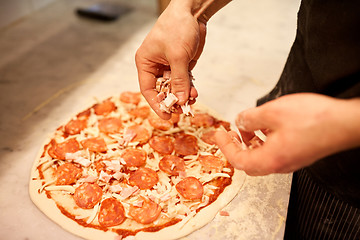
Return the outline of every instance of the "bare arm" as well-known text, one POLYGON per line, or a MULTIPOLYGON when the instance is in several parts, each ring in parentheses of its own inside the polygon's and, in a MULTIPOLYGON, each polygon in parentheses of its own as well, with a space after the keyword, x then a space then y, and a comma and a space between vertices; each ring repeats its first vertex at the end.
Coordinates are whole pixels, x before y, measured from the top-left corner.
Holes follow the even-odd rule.
POLYGON ((179 98, 179 104, 184 104, 190 97, 194 99, 197 97, 197 91, 191 84, 188 72, 193 69, 202 52, 205 43, 206 29, 206 23, 215 13, 229 2, 229 0, 172 0, 158 20, 137 51, 135 59, 138 72, 140 90, 150 105, 161 118, 170 119, 170 114, 162 112, 159 108, 159 104, 156 99, 157 93, 155 89, 156 78, 163 75, 164 70, 171 70, 171 91, 179 98))

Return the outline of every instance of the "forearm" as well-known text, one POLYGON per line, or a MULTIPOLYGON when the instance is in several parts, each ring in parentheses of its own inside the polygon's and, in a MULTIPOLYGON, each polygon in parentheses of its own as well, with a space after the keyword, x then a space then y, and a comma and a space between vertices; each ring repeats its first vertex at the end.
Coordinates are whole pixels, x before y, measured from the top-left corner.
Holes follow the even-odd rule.
POLYGON ((230 2, 232 0, 173 0, 170 2, 170 6, 173 6, 177 8, 181 8, 186 10, 187 11, 188 11, 196 18, 200 21, 205 23, 218 11, 230 2))

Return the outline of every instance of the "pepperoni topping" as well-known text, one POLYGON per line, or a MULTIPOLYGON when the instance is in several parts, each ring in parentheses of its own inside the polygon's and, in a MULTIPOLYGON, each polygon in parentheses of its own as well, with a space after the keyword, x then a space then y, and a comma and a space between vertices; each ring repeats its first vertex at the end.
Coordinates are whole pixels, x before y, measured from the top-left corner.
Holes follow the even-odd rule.
POLYGON ((155 221, 159 216, 161 212, 161 207, 156 203, 150 200, 146 199, 145 199, 141 207, 130 205, 129 211, 129 215, 137 222, 141 224, 149 224, 155 221))
POLYGON ((121 101, 125 103, 129 103, 137 105, 140 102, 141 98, 140 93, 136 92, 130 92, 126 91, 128 92, 122 92, 120 96, 120 101, 121 101))
POLYGON ((185 163, 183 159, 177 156, 173 155, 167 155, 162 158, 159 163, 159 168, 164 172, 170 175, 174 176, 178 176, 179 174, 179 172, 184 172, 185 170, 185 163))
POLYGON ((204 133, 203 134, 201 137, 202 140, 206 143, 212 145, 216 144, 215 137, 215 132, 216 131, 212 130, 204 133))
POLYGON ((82 173, 82 169, 71 163, 68 162, 61 165, 56 169, 55 173, 56 181, 56 185, 69 185, 73 184, 81 177, 82 173))
POLYGON ((147 154, 145 150, 141 149, 136 149, 128 148, 130 149, 125 149, 123 153, 121 154, 121 158, 126 162, 126 166, 131 167, 138 167, 143 166, 146 162, 147 154))
POLYGON ((110 113, 115 110, 116 110, 116 107, 114 103, 110 100, 106 100, 101 103, 95 104, 93 107, 96 115, 106 115, 110 113))
POLYGON ((148 142, 151 136, 151 133, 145 128, 139 125, 135 125, 128 127, 126 130, 126 134, 132 134, 132 133, 136 136, 130 141, 133 142, 140 142, 138 143, 143 144, 147 142, 148 142))
POLYGON ((191 200, 197 200, 202 198, 204 190, 203 191, 203 186, 199 180, 197 178, 193 177, 187 177, 182 180, 177 184, 176 185, 176 189, 179 193, 181 195, 186 199, 191 200))
POLYGON ((196 126, 199 127, 210 127, 214 125, 215 121, 214 117, 206 113, 196 113, 192 119, 191 117, 191 123, 196 126))
POLYGON ((90 116, 91 112, 91 111, 92 110, 88 109, 84 111, 79 113, 76 117, 79 119, 86 119, 90 116))
POLYGON ((232 130, 231 129, 231 126, 229 122, 224 121, 220 120, 217 120, 214 125, 217 129, 218 127, 222 126, 228 131, 232 130))
POLYGON ((144 107, 140 107, 132 109, 129 112, 129 114, 135 117, 136 117, 140 118, 145 119, 149 116, 150 112, 150 108, 147 106, 142 106, 144 107))
POLYGON ((78 134, 84 129, 87 127, 87 119, 72 119, 74 120, 70 120, 65 126, 64 129, 65 133, 66 133, 70 135, 78 134))
POLYGON ((154 150, 162 154, 170 154, 173 152, 174 148, 174 143, 173 138, 172 138, 168 136, 155 136, 150 139, 149 144, 154 150))
POLYGON ((104 139, 100 137, 95 137, 93 138, 89 138, 82 141, 81 140, 81 144, 84 148, 88 149, 93 152, 105 152, 107 151, 107 147, 104 139))
POLYGON ((115 118, 112 117, 108 118, 104 118, 98 121, 98 127, 100 131, 107 134, 110 133, 115 133, 119 132, 122 126, 122 123, 120 119, 119 118, 115 118))
POLYGON ((224 166, 224 163, 219 157, 211 155, 200 155, 198 158, 198 159, 200 163, 204 168, 207 171, 214 170, 217 172, 221 172, 224 166))
POLYGON ((186 155, 196 155, 198 151, 199 148, 197 144, 197 138, 194 136, 186 134, 179 134, 175 136, 175 140, 174 147, 175 151, 177 154, 185 156, 186 155))
POLYGON ((98 185, 94 183, 84 183, 75 189, 74 198, 76 204, 81 208, 85 209, 89 209, 93 208, 96 204, 100 202, 103 193, 101 187, 98 185))
POLYGON ((170 121, 172 120, 166 120, 162 119, 156 115, 153 115, 149 117, 148 120, 151 126, 152 126, 156 129, 160 130, 165 131, 169 130, 173 125, 174 124, 170 121))
POLYGON ((113 198, 108 198, 102 201, 98 217, 99 224, 104 227, 110 227, 118 225, 125 221, 125 211, 123 205, 117 200, 113 198))
POLYGON ((157 173, 153 170, 152 169, 143 167, 144 168, 140 168, 130 175, 129 181, 130 185, 139 187, 142 190, 151 189, 159 180, 157 173))
POLYGON ((66 153, 74 153, 80 150, 80 146, 76 139, 72 138, 60 143, 53 143, 52 147, 50 148, 48 152, 51 157, 58 159, 64 160, 66 159, 65 157, 66 153))

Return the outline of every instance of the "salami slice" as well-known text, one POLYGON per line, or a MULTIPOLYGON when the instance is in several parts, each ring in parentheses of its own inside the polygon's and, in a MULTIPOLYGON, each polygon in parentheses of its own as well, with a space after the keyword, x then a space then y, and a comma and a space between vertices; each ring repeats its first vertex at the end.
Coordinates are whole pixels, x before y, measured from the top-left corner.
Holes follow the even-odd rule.
POLYGON ((110 133, 110 134, 114 133, 118 133, 122 127, 122 124, 121 119, 112 117, 108 117, 110 118, 104 118, 98 121, 98 127, 100 131, 107 134, 110 133))
POLYGON ((122 152, 121 157, 126 163, 126 166, 131 167, 139 167, 145 165, 146 161, 147 155, 146 151, 142 149, 138 149, 128 148, 130 149, 126 149, 122 152))
POLYGON ((129 114, 135 117, 145 119, 149 116, 150 112, 150 108, 147 106, 144 106, 140 107, 129 110, 129 114))
POLYGON ((193 177, 187 177, 182 180, 177 184, 176 185, 176 189, 179 193, 182 196, 186 199, 191 200, 198 200, 202 198, 204 190, 203 191, 203 186, 199 180, 197 178, 193 177))
POLYGON ((218 127, 222 126, 228 131, 232 130, 231 129, 231 126, 229 122, 220 120, 216 120, 215 125, 214 123, 214 127, 218 128, 218 127))
POLYGON ((174 148, 174 141, 172 137, 166 136, 155 136, 150 139, 149 144, 154 150, 160 153, 165 155, 170 154, 173 152, 174 148))
POLYGON ((80 150, 80 146, 76 139, 75 138, 71 138, 61 143, 52 143, 52 148, 51 146, 48 152, 50 156, 56 159, 60 159, 63 160, 67 159, 65 157, 66 153, 74 153, 80 150))
POLYGON ((128 127, 126 130, 126 134, 134 134, 135 136, 136 137, 132 138, 131 142, 138 142, 141 144, 147 143, 149 140, 151 136, 151 133, 144 127, 140 125, 135 125, 128 127))
POLYGON ((89 138, 82 141, 81 140, 81 144, 85 149, 89 149, 90 151, 97 152, 105 152, 107 151, 107 147, 104 139, 100 137, 96 137, 92 138, 89 138))
POLYGON ((174 149, 176 153, 183 156, 190 155, 196 155, 198 151, 199 147, 198 146, 196 137, 188 134, 180 133, 182 134, 178 134, 175 136, 174 149))
POLYGON ((71 120, 66 124, 64 128, 64 132, 70 135, 78 134, 84 129, 87 127, 87 119, 75 119, 71 120))
POLYGON ((82 173, 82 169, 72 163, 71 163, 68 162, 61 165, 56 169, 55 173, 56 181, 56 185, 69 185, 73 184, 81 177, 82 173))
POLYGON ((206 171, 210 171, 213 170, 217 172, 221 172, 224 166, 224 162, 218 157, 213 155, 200 155, 198 158, 198 159, 200 163, 206 171))
POLYGON ((107 115, 113 111, 117 109, 116 108, 115 104, 109 99, 97 104, 96 104, 93 106, 95 114, 98 115, 107 115))
POLYGON ((156 129, 160 130, 165 131, 169 130, 173 125, 174 124, 170 121, 172 120, 166 120, 162 119, 156 115, 153 115, 149 117, 148 120, 151 126, 152 126, 156 129))
POLYGON ((159 168, 164 172, 170 175, 174 176, 178 176, 179 174, 179 172, 184 172, 185 170, 185 163, 183 158, 173 155, 167 155, 162 158, 159 163, 159 168))
POLYGON ((141 98, 141 94, 137 92, 133 92, 125 91, 127 92, 122 92, 120 96, 120 101, 124 102, 125 103, 129 103, 137 105, 140 102, 141 98))
POLYGON ((95 183, 84 183, 77 188, 76 187, 75 192, 73 197, 77 206, 84 209, 89 209, 93 208, 96 204, 100 202, 103 193, 101 187, 95 183))
POLYGON ((210 127, 214 125, 215 121, 214 117, 206 113, 196 113, 192 119, 191 117, 191 123, 196 126, 199 127, 210 127))
POLYGON ((77 118, 82 120, 85 119, 89 119, 87 118, 91 115, 91 111, 90 108, 86 110, 82 112, 81 112, 75 116, 77 117, 77 118))
POLYGON ((143 224, 149 224, 155 221, 159 216, 161 212, 161 207, 156 203, 148 199, 144 199, 141 207, 130 205, 129 211, 129 215, 137 222, 143 224))
POLYGON ((117 200, 113 198, 108 198, 104 200, 103 200, 100 207, 98 218, 99 224, 104 227, 110 227, 118 225, 125 221, 125 211, 123 205, 117 200))
POLYGON ((201 140, 202 140, 206 143, 212 145, 216 144, 215 137, 215 131, 213 130, 209 131, 208 131, 202 134, 204 135, 201 136, 201 140))
POLYGON ((153 170, 149 168, 141 167, 143 168, 140 168, 131 174, 129 180, 130 185, 139 187, 142 190, 151 189, 159 180, 157 173, 153 170))

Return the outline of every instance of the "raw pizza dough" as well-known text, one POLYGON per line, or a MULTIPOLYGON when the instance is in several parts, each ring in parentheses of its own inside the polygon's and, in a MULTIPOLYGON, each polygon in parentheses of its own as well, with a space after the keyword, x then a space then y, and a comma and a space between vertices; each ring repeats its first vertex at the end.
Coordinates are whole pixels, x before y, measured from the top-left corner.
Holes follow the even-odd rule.
MULTIPOLYGON (((35 161, 31 171, 31 177, 29 187, 30 196, 32 200, 39 209, 51 219, 66 230, 85 239, 93 240, 102 239, 108 240, 121 239, 118 234, 110 229, 106 230, 98 228, 82 226, 88 219, 92 219, 92 222, 97 222, 97 217, 101 203, 96 204, 94 208, 90 209, 82 209, 74 205, 73 194, 75 188, 70 185, 56 185, 52 182, 47 182, 47 178, 52 178, 54 165, 64 160, 51 159, 49 156, 45 157, 47 151, 51 140, 55 136, 52 136, 44 145, 41 149, 38 156, 35 161), (64 215, 61 210, 69 206, 77 211, 78 219, 84 218, 82 225, 70 218, 64 215), (40 177, 38 167, 44 165, 51 170, 48 176, 40 177), (51 197, 56 198, 57 204, 51 197)), ((163 228, 157 231, 140 231, 135 235, 135 239, 144 239, 148 240, 155 239, 159 240, 164 239, 168 240, 181 238, 200 228, 210 222, 222 208, 226 206, 238 193, 245 180, 246 173, 234 169, 231 184, 227 186, 219 195, 215 201, 197 211, 192 211, 182 217, 183 219, 175 224, 163 228)), ((124 103, 118 100, 118 95, 109 99, 115 103, 117 110, 121 111, 148 106, 142 97, 140 103, 124 103)), ((195 104, 194 109, 195 113, 207 113, 219 120, 218 115, 208 108, 199 104, 195 104)), ((144 116, 127 119, 127 121, 142 123, 148 121, 146 116, 144 116)), ((127 225, 131 230, 133 226, 138 226, 140 225, 132 220, 126 220, 127 225)), ((221 153, 217 150, 216 154, 223 158, 221 153)), ((45 170, 40 174, 44 174, 49 170, 45 170)), ((133 239, 131 235, 128 239, 133 239)))

